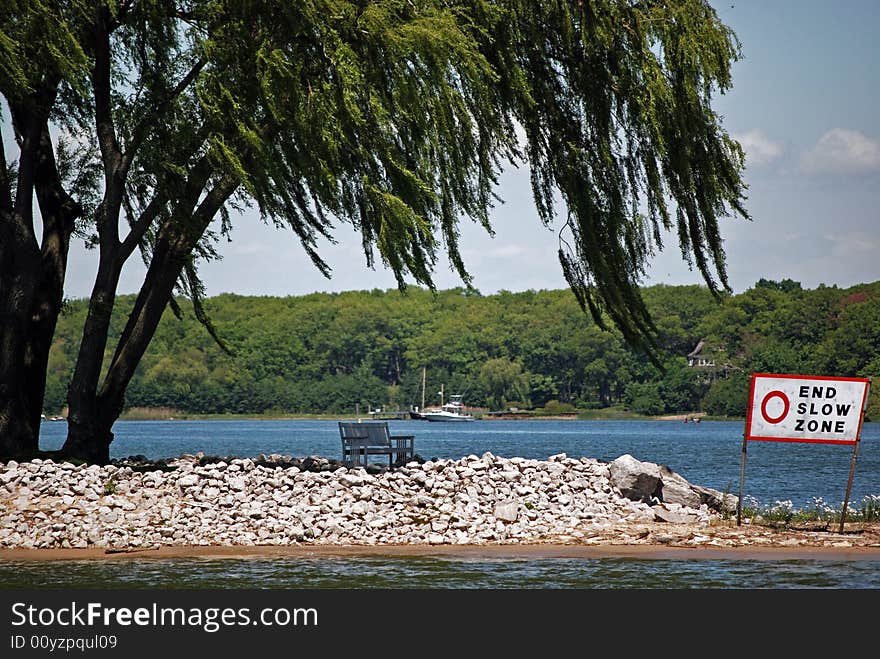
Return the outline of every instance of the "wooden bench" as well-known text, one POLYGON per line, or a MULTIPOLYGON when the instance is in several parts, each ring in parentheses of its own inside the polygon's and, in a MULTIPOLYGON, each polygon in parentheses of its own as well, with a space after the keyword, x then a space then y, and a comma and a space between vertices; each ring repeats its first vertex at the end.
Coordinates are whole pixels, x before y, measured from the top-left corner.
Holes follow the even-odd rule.
POLYGON ((339 428, 342 445, 342 462, 347 466, 367 466, 370 455, 387 455, 389 460, 389 468, 395 464, 404 464, 414 458, 414 435, 391 435, 387 422, 344 422, 340 421, 339 428))

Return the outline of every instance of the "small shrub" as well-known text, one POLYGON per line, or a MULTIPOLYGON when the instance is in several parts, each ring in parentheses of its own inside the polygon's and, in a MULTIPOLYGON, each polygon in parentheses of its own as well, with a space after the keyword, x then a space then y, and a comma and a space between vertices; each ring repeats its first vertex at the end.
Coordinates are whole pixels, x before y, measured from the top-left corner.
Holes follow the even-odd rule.
POLYGON ((164 420, 184 418, 186 415, 180 410, 168 407, 133 407, 124 411, 121 418, 127 420, 164 420))
POLYGON ((860 521, 865 522, 875 522, 880 521, 880 495, 871 495, 863 498, 859 508, 860 521))
POLYGON ((575 413, 577 410, 571 403, 563 403, 557 400, 548 400, 542 411, 542 415, 549 415, 568 414, 575 413))
POLYGON ((726 520, 730 519, 731 515, 731 511, 726 504, 731 487, 732 481, 728 480, 727 484, 722 494, 721 501, 722 501, 721 510, 722 519, 726 520))
MULTIPOLYGON (((842 511, 842 503, 835 508, 827 503, 820 497, 814 498, 811 504, 802 509, 794 509, 792 501, 776 501, 772 506, 764 506, 752 497, 744 497, 742 505, 742 518, 752 519, 752 524, 787 527, 793 524, 811 522, 840 523, 842 511)), ((880 521, 880 495, 869 495, 864 497, 860 503, 848 505, 845 521, 866 523, 880 521)))

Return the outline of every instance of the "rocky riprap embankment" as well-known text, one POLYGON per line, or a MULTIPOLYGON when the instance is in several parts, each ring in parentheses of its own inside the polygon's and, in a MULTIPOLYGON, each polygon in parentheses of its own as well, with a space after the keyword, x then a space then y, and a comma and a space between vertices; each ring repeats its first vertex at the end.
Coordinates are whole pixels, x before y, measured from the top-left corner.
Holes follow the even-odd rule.
POLYGON ((206 459, 203 455, 187 456, 150 466, 137 459, 106 466, 78 466, 46 460, 0 463, 0 547, 102 547, 110 549, 150 548, 164 545, 421 544, 574 543, 619 524, 660 521, 707 525, 724 498, 720 492, 694 486, 670 470, 624 456, 612 463, 557 455, 545 460, 499 457, 488 453, 455 460, 433 460, 371 474, 360 468, 349 470, 323 458, 292 459, 276 456, 258 459, 206 459))

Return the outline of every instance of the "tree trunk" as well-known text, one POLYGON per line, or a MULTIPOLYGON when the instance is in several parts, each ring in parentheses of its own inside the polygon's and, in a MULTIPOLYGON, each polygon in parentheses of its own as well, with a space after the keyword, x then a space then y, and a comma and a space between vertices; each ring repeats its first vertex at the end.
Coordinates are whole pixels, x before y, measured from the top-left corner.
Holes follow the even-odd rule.
POLYGON ((27 103, 9 104, 20 146, 19 169, 14 193, 4 150, 0 148, 2 175, 0 182, 0 455, 26 457, 37 453, 45 374, 35 376, 34 367, 42 353, 40 340, 41 332, 35 332, 34 314, 39 289, 44 282, 40 251, 33 229, 33 193, 48 182, 47 158, 51 159, 51 145, 45 125, 45 116, 55 94, 49 83, 27 103), (47 144, 50 152, 44 152, 47 144))
POLYGON ((188 217, 172 219, 160 230, 145 279, 121 336, 101 388, 97 389, 119 271, 108 259, 106 277, 102 278, 103 259, 95 289, 92 295, 89 312, 76 368, 69 392, 68 436, 61 453, 92 462, 109 463, 109 447, 113 440, 112 426, 123 410, 126 388, 153 336, 183 268, 214 216, 236 188, 237 183, 227 177, 207 194, 195 212, 190 211, 198 195, 195 187, 189 201, 179 213, 188 217))
POLYGON ((159 233, 145 280, 119 341, 117 348, 96 401, 100 432, 112 439, 111 427, 122 412, 126 389, 156 330, 184 267, 202 236, 217 212, 237 187, 237 183, 229 178, 225 178, 207 194, 197 210, 188 219, 168 222, 159 233))
POLYGON ((96 401, 96 411, 97 429, 102 435, 112 437, 110 429, 123 410, 126 389, 156 330, 192 247, 188 244, 183 246, 173 246, 161 238, 154 250, 145 281, 139 293, 96 401))
POLYGON ((98 272, 90 299, 89 307, 74 373, 68 388, 68 436, 61 450, 63 455, 101 464, 109 463, 109 447, 114 435, 98 421, 96 394, 105 351, 120 272, 113 248, 102 249, 98 272))
POLYGON ((0 351, 0 455, 11 457, 25 457, 36 453, 38 446, 39 417, 33 422, 27 388, 22 386, 26 371, 26 348, 28 340, 30 302, 33 298, 38 263, 35 251, 14 241, 6 242, 7 232, 1 232, 0 241, 4 244, 0 251, 0 351))
POLYGON ((35 455, 38 449, 48 358, 57 319, 61 305, 63 275, 59 282, 55 268, 48 272, 35 251, 21 246, 14 259, 3 256, 4 271, 0 279, 0 288, 4 292, 0 301, 0 455, 25 457, 35 455), (15 271, 14 276, 5 271, 5 264, 10 264, 15 271))
POLYGON ((68 258, 70 237, 74 229, 75 222, 82 212, 81 207, 64 191, 56 164, 48 128, 44 127, 41 138, 40 155, 36 172, 35 188, 43 222, 43 234, 40 252, 39 280, 35 290, 29 317, 30 324, 25 349, 25 366, 22 387, 27 397, 29 421, 34 428, 39 428, 43 409, 49 353, 51 348, 57 322, 63 303, 63 289, 68 258))
POLYGON ((92 291, 74 373, 68 388, 68 436, 62 448, 63 454, 93 462, 105 463, 109 461, 109 447, 113 433, 102 432, 96 418, 96 393, 101 371, 120 272, 127 256, 119 238, 119 218, 130 161, 124 158, 117 136, 112 110, 111 55, 110 35, 113 29, 109 8, 101 6, 96 13, 91 42, 94 52, 91 81, 94 98, 95 128, 103 166, 104 180, 104 196, 95 213, 95 224, 99 238, 100 254, 98 270, 92 291))

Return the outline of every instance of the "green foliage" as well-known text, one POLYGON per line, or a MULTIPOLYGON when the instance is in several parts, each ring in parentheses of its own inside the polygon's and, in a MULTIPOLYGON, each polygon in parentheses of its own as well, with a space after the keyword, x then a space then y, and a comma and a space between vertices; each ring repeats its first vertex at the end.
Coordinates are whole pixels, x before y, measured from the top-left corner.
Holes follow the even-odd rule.
MULTIPOLYGON (((714 304, 707 290, 691 287, 650 287, 644 292, 660 325, 680 334, 678 353, 668 353, 663 372, 654 367, 640 354, 628 349, 620 334, 586 326, 570 291, 530 291, 481 296, 457 289, 435 293, 410 286, 405 295, 397 291, 363 291, 281 298, 222 295, 204 300, 218 331, 233 351, 229 355, 217 346, 190 311, 180 318, 167 312, 128 390, 127 407, 169 408, 184 413, 262 413, 270 410, 285 414, 354 413, 371 407, 404 408, 421 404, 422 366, 426 369, 426 405, 438 404, 441 384, 447 393, 463 393, 468 406, 502 409, 516 402, 517 407, 606 410, 623 406, 632 411, 652 415, 704 411, 713 416, 742 417, 745 413, 751 371, 786 372, 795 363, 802 373, 876 377, 880 371, 880 344, 874 341, 876 304, 880 296, 880 282, 841 290, 821 289, 772 294, 782 297, 755 297, 753 290, 714 304), (689 352, 701 337, 698 330, 736 319, 727 333, 745 337, 738 354, 725 350, 713 354, 718 367, 706 369, 687 367, 682 351, 689 352), (799 329, 801 306, 814 300, 838 313, 816 325, 808 344, 799 329), (826 371, 835 346, 854 370, 826 371), (749 306, 751 313, 732 316, 729 309, 749 306), (788 355, 773 363, 769 355, 788 355)), ((50 390, 63 391, 72 367, 85 302, 72 300, 60 322, 50 357, 50 390)), ((877 387, 869 400, 868 418, 880 418, 877 387)), ((126 314, 133 298, 122 297, 118 314, 126 314)), ((112 331, 121 332, 121 324, 114 321, 112 331)))
POLYGON ((662 387, 659 383, 653 382, 648 383, 633 383, 627 386, 625 396, 625 402, 630 409, 641 414, 650 415, 659 415, 667 411, 665 402, 662 393, 662 387))
POLYGON ((512 362, 505 358, 493 358, 487 360, 480 369, 478 377, 488 405, 494 409, 505 409, 510 401, 515 400, 519 401, 527 398, 529 377, 523 373, 519 364, 512 362))
POLYGON ((714 381, 710 386, 701 403, 702 410, 711 416, 732 417, 742 417, 746 414, 748 403, 749 375, 743 372, 736 372, 725 378, 714 381))
MULTIPOLYGON (((853 517, 861 521, 868 522, 873 522, 880 521, 880 496, 865 496, 853 512, 853 517)), ((849 510, 848 512, 848 520, 849 518, 849 510)))
POLYGON ((12 103, 20 103, 26 95, 34 92, 43 80, 65 80, 70 87, 70 92, 82 92, 86 85, 89 62, 76 32, 91 9, 91 3, 83 0, 5 0, 0 17, 0 93, 12 103))
MULTIPOLYGON (((718 219, 729 214, 743 215, 742 149, 726 133, 711 106, 712 97, 731 88, 731 66, 740 56, 738 40, 706 0, 555 2, 436 2, 317 0, 310 2, 192 0, 182 9, 174 2, 12 1, 0 22, 0 91, 9 99, 30 91, 44 73, 60 90, 52 118, 69 130, 80 180, 93 167, 108 170, 117 155, 125 166, 77 187, 77 200, 93 199, 108 178, 120 176, 123 215, 135 229, 131 235, 149 259, 158 232, 195 244, 179 285, 199 307, 194 261, 216 257, 215 235, 196 222, 195 200, 210 189, 221 196, 221 234, 229 230, 229 210, 253 204, 266 221, 291 228, 316 266, 329 273, 316 248, 318 236, 332 236, 331 216, 360 230, 367 264, 384 263, 404 288, 409 277, 430 289, 440 243, 465 284, 471 279, 458 247, 459 221, 465 217, 492 231, 488 217, 502 163, 529 165, 539 220, 550 226, 560 194, 567 209, 559 253, 563 271, 583 309, 591 311, 597 325, 614 322, 629 343, 654 346, 653 324, 636 286, 667 229, 677 233, 682 256, 698 268, 713 293, 727 286, 718 219), (94 89, 87 76, 105 41, 112 55, 105 64, 108 97, 95 98, 105 78, 98 72, 94 89), (97 148, 94 108, 101 111, 101 155, 97 148), (646 216, 634 210, 644 201, 646 216)), ((112 244, 85 226, 92 242, 112 244)))
POLYGON ((699 380, 699 373, 694 369, 686 366, 685 359, 680 357, 671 361, 664 373, 661 380, 662 394, 666 412, 686 411, 699 409, 699 402, 705 389, 705 384, 699 380))
POLYGON ((801 283, 787 278, 780 281, 769 280, 762 278, 756 282, 755 286, 756 290, 761 288, 775 290, 785 293, 791 293, 802 290, 801 283))
POLYGON ((573 404, 567 403, 561 403, 556 400, 550 400, 545 404, 540 412, 543 415, 548 416, 564 414, 571 414, 577 411, 573 404))
MULTIPOLYGON (((771 504, 762 504, 751 497, 746 497, 742 506, 742 516, 755 524, 774 526, 789 527, 804 523, 819 522, 824 523, 826 527, 832 524, 839 524, 843 510, 842 503, 836 507, 830 505, 821 498, 816 498, 805 508, 795 509, 791 501, 777 501, 771 504)), ((880 498, 876 495, 867 495, 859 502, 851 502, 847 507, 845 521, 868 523, 880 521, 880 498)))
POLYGON ((684 365, 683 358, 671 359, 662 373, 655 374, 649 382, 632 382, 626 386, 624 400, 630 410, 647 415, 657 415, 691 411, 699 409, 699 401, 706 386, 699 378, 697 371, 684 365))

